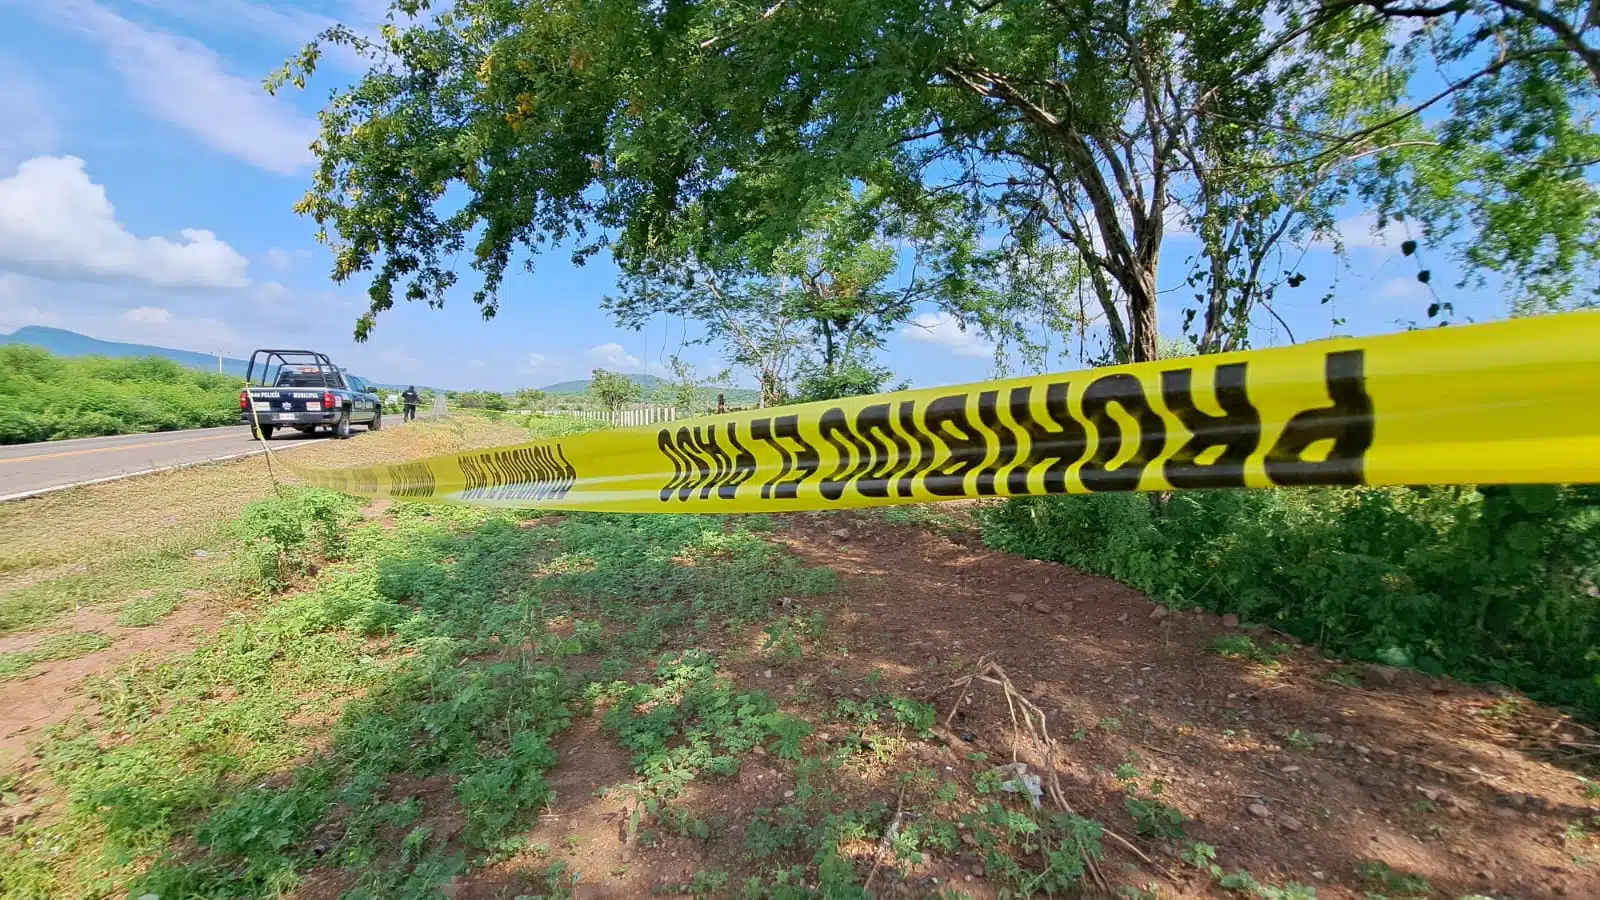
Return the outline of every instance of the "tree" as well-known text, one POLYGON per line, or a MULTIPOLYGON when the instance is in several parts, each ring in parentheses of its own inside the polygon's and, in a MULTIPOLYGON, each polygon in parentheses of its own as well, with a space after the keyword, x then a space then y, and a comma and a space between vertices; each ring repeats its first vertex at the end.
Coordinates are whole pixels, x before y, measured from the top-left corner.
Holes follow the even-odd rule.
POLYGON ((831 197, 821 191, 801 234, 774 249, 764 248, 761 237, 703 247, 698 234, 687 232, 625 268, 618 293, 604 303, 622 325, 636 328, 657 314, 697 319, 705 328, 707 341, 721 345, 731 363, 749 370, 763 386, 768 402, 776 402, 787 392, 797 367, 825 380, 847 368, 856 376, 867 370, 860 365, 921 303, 966 312, 984 328, 1025 339, 1000 312, 1000 294, 978 288, 976 275, 949 277, 958 269, 977 274, 989 261, 975 252, 978 237, 974 230, 930 217, 916 221, 900 214, 880 192, 841 188, 831 197))
POLYGON ((614 413, 628 403, 637 402, 642 395, 642 388, 637 382, 625 375, 596 368, 592 373, 592 378, 588 390, 605 409, 614 413))
POLYGON ((653 401, 677 409, 680 413, 693 414, 712 408, 717 390, 712 386, 727 381, 730 373, 725 370, 708 378, 703 378, 698 375, 696 367, 674 354, 668 360, 669 374, 658 386, 653 393, 653 401))
POLYGON ((510 405, 519 410, 536 410, 541 408, 549 397, 544 391, 536 389, 520 389, 513 394, 510 400, 510 405))
MULTIPOLYGON (((1116 359, 1156 357, 1159 264, 1169 230, 1194 230, 1204 249, 1187 264, 1201 349, 1239 346, 1252 315, 1299 278, 1290 251, 1329 234, 1333 211, 1354 189, 1385 213, 1416 217, 1440 239, 1456 233, 1469 266, 1538 272, 1566 266, 1594 249, 1593 203, 1561 195, 1591 165, 1593 83, 1572 40, 1574 1, 1461 0, 1429 9, 1376 0, 1125 0, 1115 4, 1044 0, 785 0, 769 5, 717 0, 640 4, 631 0, 505 0, 459 5, 431 20, 387 28, 373 45, 340 28, 324 37, 370 53, 374 70, 325 109, 315 184, 298 209, 316 219, 334 249, 336 281, 372 270, 369 311, 356 326, 364 337, 401 287, 407 299, 441 303, 457 278, 448 261, 467 248, 484 282, 473 298, 492 316, 506 265, 556 242, 570 242, 579 261, 608 246, 625 271, 647 271, 667 254, 725 272, 712 248, 741 247, 735 271, 767 277, 815 219, 819 196, 871 192, 912 220, 943 214, 977 234, 1005 231, 1019 252, 1068 253, 1087 284, 1116 359), (1451 115, 1424 122, 1429 102, 1405 103, 1430 72, 1417 59, 1427 45, 1437 58, 1480 69, 1445 87, 1451 115), (1468 195, 1482 202, 1464 228, 1447 204, 1468 195), (1541 198, 1520 212, 1503 200, 1528 189, 1541 198), (1510 116, 1475 125, 1480 104, 1510 116), (1508 112, 1510 97, 1530 100, 1534 113, 1508 112), (1488 227, 1518 215, 1511 237, 1488 227), (1459 159, 1481 163, 1478 175, 1463 172, 1459 159), (1446 26, 1455 38, 1428 44, 1446 26)), ((302 83, 320 51, 313 45, 281 77, 302 83)), ((961 264, 938 276, 960 295, 975 272, 961 264)))

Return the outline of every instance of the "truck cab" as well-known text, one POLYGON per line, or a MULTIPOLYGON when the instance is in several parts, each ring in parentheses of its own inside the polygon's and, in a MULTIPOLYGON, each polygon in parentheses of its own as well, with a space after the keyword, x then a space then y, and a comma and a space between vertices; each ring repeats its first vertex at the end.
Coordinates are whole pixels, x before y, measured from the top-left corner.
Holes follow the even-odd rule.
POLYGON ((308 436, 324 428, 335 437, 350 437, 352 425, 364 425, 370 432, 382 428, 382 409, 380 398, 363 380, 335 366, 325 354, 304 350, 261 349, 253 352, 246 375, 246 386, 240 393, 241 421, 251 429, 252 439, 270 439, 277 429, 293 428, 308 436))

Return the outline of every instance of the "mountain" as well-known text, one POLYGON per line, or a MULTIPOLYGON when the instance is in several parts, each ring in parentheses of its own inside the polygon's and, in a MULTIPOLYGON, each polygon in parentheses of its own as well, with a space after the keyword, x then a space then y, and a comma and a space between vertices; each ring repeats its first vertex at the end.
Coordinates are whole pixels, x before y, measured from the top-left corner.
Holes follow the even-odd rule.
MULTIPOLYGON (((587 392, 592 380, 585 379, 561 382, 541 389, 548 394, 577 394, 587 392)), ((630 374, 626 376, 639 384, 644 390, 648 391, 666 383, 664 379, 648 374, 630 374)))
MULTIPOLYGON (((8 335, 0 335, 0 344, 26 344, 42 348, 55 355, 69 357, 94 355, 117 358, 155 356, 170 359, 183 365, 208 371, 217 371, 218 359, 217 355, 148 345, 100 340, 67 330, 38 326, 25 326, 8 335)), ((222 357, 222 372, 243 378, 248 364, 246 360, 222 357)))
MULTIPOLYGON (((0 334, 0 344, 24 344, 39 347, 59 356, 67 357, 84 356, 99 356, 118 358, 155 356, 172 360, 186 366, 211 372, 217 371, 218 357, 212 354, 149 345, 101 340, 67 330, 38 326, 25 326, 8 335, 0 334)), ((221 357, 222 373, 244 379, 248 366, 248 360, 227 357, 221 357)), ((398 391, 405 387, 374 382, 367 379, 375 388, 398 391)), ((419 390, 427 388, 419 384, 419 390)))

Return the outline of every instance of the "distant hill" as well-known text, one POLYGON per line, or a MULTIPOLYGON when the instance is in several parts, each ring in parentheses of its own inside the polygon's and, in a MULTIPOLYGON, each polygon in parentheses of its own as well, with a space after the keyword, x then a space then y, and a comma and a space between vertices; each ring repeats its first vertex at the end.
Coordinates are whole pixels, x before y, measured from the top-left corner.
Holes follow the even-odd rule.
MULTIPOLYGON (((86 356, 99 356, 119 358, 156 356, 172 360, 186 366, 211 372, 217 371, 218 360, 217 355, 150 345, 101 340, 67 330, 40 326, 25 326, 8 335, 0 334, 0 344, 24 344, 39 347, 59 356, 69 357, 86 356)), ((249 365, 247 360, 222 356, 222 372, 243 380, 249 365)), ((376 388, 388 390, 402 390, 405 385, 390 385, 365 379, 376 388)), ((419 390, 428 388, 418 385, 419 390)))
MULTIPOLYGON (((73 357, 94 355, 117 358, 154 356, 166 358, 187 366, 208 371, 217 371, 217 355, 141 344, 105 341, 66 330, 39 326, 26 326, 8 335, 0 335, 0 344, 24 344, 39 347, 59 356, 73 357)), ((222 357, 222 369, 224 373, 243 378, 248 364, 246 360, 222 357)))
MULTIPOLYGON (((548 394, 577 394, 586 392, 592 383, 590 379, 561 382, 541 389, 548 394)), ((648 391, 666 383, 664 379, 648 374, 628 374, 628 378, 641 385, 644 390, 648 391)))
MULTIPOLYGON (((752 389, 732 388, 708 388, 704 390, 713 397, 717 393, 723 393, 728 404, 734 406, 754 405, 759 399, 758 391, 752 389)), ((541 389, 546 393, 556 395, 569 395, 585 393, 591 385, 590 379, 561 382, 541 389)), ((639 384, 645 392, 667 385, 667 381, 657 376, 646 374, 630 374, 626 376, 639 384)))

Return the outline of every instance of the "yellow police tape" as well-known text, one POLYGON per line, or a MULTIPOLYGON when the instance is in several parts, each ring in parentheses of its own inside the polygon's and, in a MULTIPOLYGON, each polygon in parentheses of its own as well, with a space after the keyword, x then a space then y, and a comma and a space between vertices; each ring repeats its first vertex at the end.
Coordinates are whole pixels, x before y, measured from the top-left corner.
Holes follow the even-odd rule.
POLYGON ((604 511, 737 513, 827 509, 969 498, 1087 492, 1310 485, 1600 482, 1600 313, 1569 314, 1193 358, 805 404, 561 438, 374 467, 322 470, 279 461, 311 484, 363 496, 495 506, 604 511))

